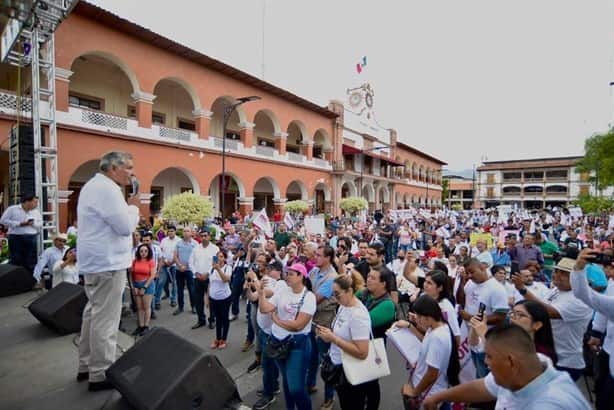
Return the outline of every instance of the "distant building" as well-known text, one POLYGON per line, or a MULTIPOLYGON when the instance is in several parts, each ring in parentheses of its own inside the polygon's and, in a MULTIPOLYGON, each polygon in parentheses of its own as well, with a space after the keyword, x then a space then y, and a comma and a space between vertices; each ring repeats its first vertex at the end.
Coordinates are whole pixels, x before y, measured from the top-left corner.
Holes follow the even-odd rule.
MULTIPOLYGON (((590 182, 589 173, 578 173, 575 166, 584 157, 578 156, 566 157, 542 158, 520 160, 498 161, 484 162, 477 170, 476 186, 479 206, 487 208, 505 204, 516 205, 527 208, 542 208, 548 206, 564 206, 575 200, 582 194, 596 195, 595 186, 590 182)), ((612 196, 612 189, 603 191, 604 195, 612 196)))
POLYGON ((446 206, 451 209, 459 209, 468 210, 473 208, 475 198, 474 191, 475 188, 474 179, 456 175, 447 175, 442 178, 448 181, 448 194, 446 198, 441 198, 446 206))

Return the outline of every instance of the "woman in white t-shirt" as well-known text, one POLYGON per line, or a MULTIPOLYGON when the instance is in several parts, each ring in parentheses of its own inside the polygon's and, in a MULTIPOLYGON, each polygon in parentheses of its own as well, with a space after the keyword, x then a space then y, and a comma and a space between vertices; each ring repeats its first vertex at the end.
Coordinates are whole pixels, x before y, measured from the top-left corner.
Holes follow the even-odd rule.
POLYGON ((286 277, 287 287, 276 293, 269 299, 266 298, 263 283, 258 290, 259 298, 259 308, 261 313, 269 313, 273 323, 271 327, 271 337, 267 346, 263 348, 274 356, 272 346, 289 343, 287 355, 276 359, 279 368, 282 375, 285 401, 287 409, 311 409, 311 401, 307 388, 307 371, 309 367, 312 348, 309 335, 311 330, 312 318, 316 309, 316 297, 309 289, 311 285, 304 265, 297 263, 288 268, 286 277))
POLYGON ((394 324, 398 327, 408 327, 422 342, 419 356, 415 366, 411 369, 408 383, 403 386, 402 391, 405 400, 409 400, 417 404, 421 403, 425 398, 439 391, 444 390, 459 383, 458 377, 460 369, 456 343, 450 328, 443 318, 441 309, 437 301, 428 295, 422 295, 416 301, 412 307, 414 311, 416 326, 406 321, 399 321, 394 324))
POLYGON ((457 346, 460 346, 460 329, 457 312, 450 300, 451 299, 449 281, 447 275, 442 271, 438 270, 434 270, 426 274, 424 285, 424 293, 437 300, 441 309, 443 318, 449 325, 453 335, 454 335, 457 346))
POLYGON ((52 270, 53 276, 53 288, 62 282, 66 282, 75 284, 79 284, 79 272, 77 264, 77 256, 75 247, 70 247, 64 254, 63 258, 55 263, 52 270))
POLYGON ((216 329, 216 337, 210 347, 213 349, 225 349, 230 324, 229 315, 231 300, 230 280, 232 275, 232 266, 226 263, 227 255, 225 250, 220 250, 214 258, 211 272, 209 275, 209 298, 211 311, 215 319, 216 329))
POLYGON ((367 384, 373 381, 353 386, 342 375, 342 352, 363 360, 367 358, 371 331, 371 321, 369 313, 364 305, 355 295, 356 289, 351 277, 345 275, 336 277, 333 283, 333 295, 340 305, 332 325, 332 330, 325 327, 317 326, 317 334, 324 342, 332 344, 322 367, 322 373, 324 378, 325 367, 329 369, 329 374, 336 374, 335 379, 328 381, 334 385, 337 392, 342 410, 365 409, 366 400, 367 384))

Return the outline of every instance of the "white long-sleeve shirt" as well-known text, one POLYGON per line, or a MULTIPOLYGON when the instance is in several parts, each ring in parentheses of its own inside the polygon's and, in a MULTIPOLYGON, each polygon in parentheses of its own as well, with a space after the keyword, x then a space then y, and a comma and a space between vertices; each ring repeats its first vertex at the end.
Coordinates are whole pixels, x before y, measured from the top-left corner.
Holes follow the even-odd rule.
POLYGON ((586 269, 579 271, 571 272, 571 285, 574 296, 582 301, 603 317, 599 320, 602 324, 604 319, 608 319, 606 327, 607 336, 604 340, 603 344, 603 348, 609 355, 610 374, 614 377, 614 286, 611 286, 612 280, 608 283, 607 294, 601 294, 596 292, 590 288, 586 275, 586 269))
POLYGON ((195 276, 196 273, 203 274, 208 274, 211 272, 213 261, 213 257, 219 252, 219 248, 215 245, 213 243, 209 243, 206 247, 200 245, 194 249, 190 256, 188 265, 190 270, 192 271, 195 276))
POLYGON ((34 267, 33 275, 36 280, 40 280, 44 268, 47 267, 49 273, 51 274, 54 266, 57 261, 62 259, 68 247, 64 245, 62 249, 60 249, 55 246, 51 246, 44 250, 41 255, 36 266, 34 267))
POLYGON ((67 265, 63 268, 61 266, 63 260, 58 260, 55 264, 53 268, 53 287, 56 287, 59 283, 66 282, 75 284, 79 284, 79 269, 77 264, 67 265))
POLYGON ((8 234, 11 235, 34 235, 39 233, 42 227, 42 215, 37 208, 27 211, 24 210, 22 204, 14 205, 8 207, 0 219, 0 223, 1 223, 9 227, 8 234), (34 220, 32 225, 20 226, 20 224, 29 220, 30 219, 34 220))
POLYGON ((97 173, 92 179, 85 184, 80 193, 77 211, 80 229, 77 241, 77 256, 80 272, 84 274, 126 269, 132 265, 132 233, 137 227, 139 216, 139 211, 138 207, 126 203, 122 190, 113 180, 101 173, 97 173))

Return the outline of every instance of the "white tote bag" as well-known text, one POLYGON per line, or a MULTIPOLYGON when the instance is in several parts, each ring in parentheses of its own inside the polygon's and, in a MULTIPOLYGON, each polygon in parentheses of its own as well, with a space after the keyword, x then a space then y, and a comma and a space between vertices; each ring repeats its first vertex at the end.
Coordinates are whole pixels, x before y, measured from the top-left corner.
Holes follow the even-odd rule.
POLYGON ((372 339, 369 340, 369 350, 367 358, 363 360, 354 357, 342 351, 342 363, 345 376, 348 382, 353 385, 358 385, 373 380, 390 375, 390 370, 383 338, 372 339))

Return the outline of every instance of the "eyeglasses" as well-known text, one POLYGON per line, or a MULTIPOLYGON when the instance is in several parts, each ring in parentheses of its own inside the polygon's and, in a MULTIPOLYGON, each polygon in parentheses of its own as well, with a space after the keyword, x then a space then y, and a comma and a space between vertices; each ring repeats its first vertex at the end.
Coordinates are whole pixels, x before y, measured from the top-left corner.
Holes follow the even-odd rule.
POLYGON ((518 318, 518 319, 522 318, 526 318, 531 319, 531 317, 523 312, 519 311, 515 311, 513 310, 509 312, 510 319, 511 318, 518 318))

